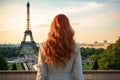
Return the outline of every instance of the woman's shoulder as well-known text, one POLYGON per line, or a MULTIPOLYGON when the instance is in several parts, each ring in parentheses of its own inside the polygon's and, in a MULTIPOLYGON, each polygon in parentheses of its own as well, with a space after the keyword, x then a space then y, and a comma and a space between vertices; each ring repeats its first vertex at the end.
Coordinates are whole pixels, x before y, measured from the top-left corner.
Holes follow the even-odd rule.
POLYGON ((81 49, 80 48, 80 46, 77 42, 75 45, 75 50, 81 49))
POLYGON ((80 51, 80 46, 77 42, 75 45, 75 54, 76 56, 79 55, 80 51))

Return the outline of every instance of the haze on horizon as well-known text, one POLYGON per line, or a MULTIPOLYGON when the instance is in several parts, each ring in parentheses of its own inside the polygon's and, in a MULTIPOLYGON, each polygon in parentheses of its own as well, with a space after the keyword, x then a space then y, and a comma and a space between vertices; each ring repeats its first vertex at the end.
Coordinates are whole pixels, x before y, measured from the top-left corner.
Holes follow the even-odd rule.
MULTIPOLYGON (((95 41, 102 42, 105 40, 112 43, 116 41, 120 35, 120 0, 29 0, 30 2, 30 12, 31 26, 32 32, 35 42, 39 43, 43 42, 47 39, 47 35, 49 31, 51 22, 56 15, 61 13, 67 15, 70 21, 71 25, 75 31, 75 38, 76 42, 83 43, 92 43, 95 41)), ((9 43, 15 43, 15 44, 19 43, 23 40, 24 34, 24 32, 26 28, 26 14, 27 16, 26 9, 27 9, 26 6, 27 0, 0 0, 0 44, 9 43)))

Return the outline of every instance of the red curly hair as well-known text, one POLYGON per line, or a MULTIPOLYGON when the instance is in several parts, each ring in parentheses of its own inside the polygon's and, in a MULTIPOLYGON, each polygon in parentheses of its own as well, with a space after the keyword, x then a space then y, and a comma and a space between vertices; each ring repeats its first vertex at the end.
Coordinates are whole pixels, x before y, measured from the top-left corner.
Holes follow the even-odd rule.
POLYGON ((74 38, 74 31, 70 25, 69 20, 64 14, 60 14, 56 16, 53 21, 51 25, 51 29, 48 35, 48 38, 46 42, 44 43, 42 53, 43 51, 43 55, 45 58, 45 62, 55 67, 65 67, 67 63, 70 59, 72 54, 76 53, 75 52, 75 42, 73 36, 74 38))

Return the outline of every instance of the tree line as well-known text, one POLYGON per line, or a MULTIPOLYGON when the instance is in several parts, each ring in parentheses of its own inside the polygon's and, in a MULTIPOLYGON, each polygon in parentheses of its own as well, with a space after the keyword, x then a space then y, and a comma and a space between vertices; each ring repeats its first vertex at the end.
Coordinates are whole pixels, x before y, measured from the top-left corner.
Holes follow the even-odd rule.
POLYGON ((83 58, 83 59, 88 58, 94 62, 93 65, 92 69, 95 70, 120 70, 120 37, 119 37, 114 44, 110 44, 104 51, 104 49, 100 49, 88 48, 84 49, 86 48, 81 48, 81 54, 83 58))
POLYGON ((104 49, 102 48, 97 49, 93 48, 82 48, 84 47, 80 48, 81 54, 83 60, 86 59, 95 54, 98 55, 103 52, 104 52, 104 49))
POLYGON ((16 57, 18 56, 19 52, 17 47, 2 47, 4 48, 0 47, 0 55, 7 58, 16 57))

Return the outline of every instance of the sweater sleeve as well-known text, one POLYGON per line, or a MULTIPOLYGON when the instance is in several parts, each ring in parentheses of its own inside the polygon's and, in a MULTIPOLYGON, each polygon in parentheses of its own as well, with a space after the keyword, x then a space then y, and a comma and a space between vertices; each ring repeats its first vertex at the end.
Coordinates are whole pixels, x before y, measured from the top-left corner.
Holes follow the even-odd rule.
POLYGON ((39 51, 38 58, 38 62, 37 66, 38 70, 37 71, 37 75, 36 80, 46 80, 47 72, 47 65, 44 60, 44 58, 41 52, 41 46, 39 51))
POLYGON ((75 49, 76 54, 75 57, 73 65, 72 74, 73 80, 84 80, 82 68, 82 63, 81 58, 80 49, 78 45, 77 45, 75 49))

